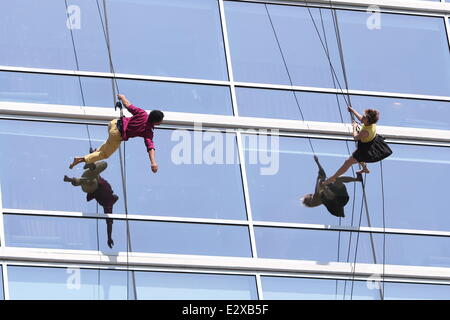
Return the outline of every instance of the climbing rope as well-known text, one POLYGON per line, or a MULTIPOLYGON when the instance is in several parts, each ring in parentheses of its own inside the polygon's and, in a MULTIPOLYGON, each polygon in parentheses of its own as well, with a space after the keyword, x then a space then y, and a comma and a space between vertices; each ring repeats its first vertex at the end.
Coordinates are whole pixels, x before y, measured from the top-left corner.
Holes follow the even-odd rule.
MULTIPOLYGON (((330 7, 333 19, 333 23, 338 47, 342 71, 344 76, 344 80, 346 89, 346 94, 344 91, 337 75, 330 56, 323 20, 323 17, 320 9, 320 13, 322 25, 322 29, 324 33, 324 39, 323 41, 316 23, 308 4, 307 0, 304 1, 323 49, 327 57, 329 64, 333 82, 335 89, 337 84, 347 105, 352 106, 349 92, 348 79, 344 60, 344 56, 342 42, 340 34, 339 24, 336 12, 332 7, 331 0, 330 3, 330 7)), ((293 87, 293 83, 287 65, 273 22, 268 9, 267 4, 264 5, 273 31, 285 66, 298 109, 304 122, 305 121, 302 111, 293 87)), ((365 181, 366 177, 365 176, 362 184, 363 196, 363 203, 361 209, 362 210, 364 204, 365 206, 369 224, 370 223, 365 188, 365 181)), ((355 252, 357 253, 357 249, 359 241, 359 236, 361 225, 362 211, 361 211, 358 229, 358 234, 355 252)), ((352 209, 352 224, 353 226, 354 208, 355 202, 356 186, 354 186, 354 195, 352 209)), ((341 118, 341 122, 343 122, 343 118, 337 92, 336 94, 339 113, 341 118)), ((383 276, 384 278, 385 260, 385 240, 383 246, 383 276)), ((355 260, 353 265, 352 286, 352 293, 355 274, 356 254, 355 255, 355 260)), ((339 231, 338 248, 338 259, 339 261, 340 247, 340 233, 339 231)), ((347 263, 348 261, 351 243, 351 235, 350 233, 349 250, 348 248, 347 263)), ((313 153, 315 154, 310 137, 307 135, 313 153)), ((372 249, 374 252, 374 247, 373 243, 372 234, 370 234, 372 242, 372 249)), ((350 112, 351 120, 354 121, 354 115, 350 112)), ((374 253, 374 261, 376 265, 376 253, 374 253)), ((381 291, 381 298, 384 299, 384 295, 381 291)), ((383 194, 383 210, 384 208, 384 192, 383 194)), ((347 149, 350 154, 347 140, 347 149)), ((384 222, 384 209, 383 211, 383 224, 384 222)), ((341 218, 338 224, 341 225, 341 218)), ((353 176, 354 174, 354 170, 352 166, 353 176)), ((337 283, 336 285, 336 295, 337 293, 337 283)), ((345 288, 344 290, 344 300, 345 298, 345 288)))
MULTIPOLYGON (((72 46, 74 54, 76 66, 78 72, 80 71, 79 64, 78 56, 75 43, 73 32, 70 19, 67 0, 65 0, 65 4, 67 19, 70 27, 69 27, 71 38, 72 46)), ((83 109, 83 113, 86 118, 85 106, 86 107, 84 92, 80 74, 77 76, 82 100, 83 109)), ((99 222, 97 217, 96 220, 97 242, 97 251, 100 251, 99 230, 99 222)), ((86 127, 88 137, 90 150, 92 149, 92 144, 90 132, 88 123, 86 127)), ((98 270, 98 274, 97 293, 100 299, 100 267, 98 270)), ((98 215, 98 201, 96 204, 96 215, 98 215)))
MULTIPOLYGON (((110 70, 113 75, 112 86, 112 90, 115 106, 116 108, 118 105, 117 98, 117 94, 120 94, 120 91, 115 71, 112 57, 110 40, 109 33, 109 28, 107 11, 106 4, 105 0, 103 0, 103 11, 105 18, 104 22, 102 15, 99 2, 100 1, 96 0, 97 7, 107 48, 109 61, 110 70)), ((131 243, 130 230, 128 218, 128 201, 127 197, 126 180, 126 142, 124 142, 123 159, 122 158, 122 149, 119 145, 119 156, 121 169, 122 179, 122 184, 126 217, 127 241, 127 259, 126 263, 127 267, 127 300, 129 300, 129 252, 132 251, 131 243)), ((131 271, 132 277, 132 283, 133 287, 134 299, 137 299, 137 293, 135 281, 135 276, 133 271, 131 271)), ((123 112, 121 107, 120 109, 120 113, 121 119, 123 116, 123 112)))

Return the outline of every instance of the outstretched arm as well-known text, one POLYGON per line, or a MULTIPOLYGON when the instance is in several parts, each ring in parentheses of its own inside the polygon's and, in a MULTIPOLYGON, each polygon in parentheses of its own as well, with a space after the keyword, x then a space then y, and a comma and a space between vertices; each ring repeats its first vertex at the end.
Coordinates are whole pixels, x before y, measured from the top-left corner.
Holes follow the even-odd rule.
POLYGON ((348 111, 354 114, 357 119, 361 122, 362 120, 362 116, 354 109, 350 106, 348 106, 348 111))
POLYGON ((155 174, 158 170, 158 165, 155 158, 155 149, 151 149, 147 152, 149 153, 149 157, 151 164, 151 169, 155 174))
POLYGON ((127 109, 128 109, 128 107, 132 104, 126 99, 125 95, 119 94, 118 93, 117 97, 123 104, 127 109))
POLYGON ((319 178, 323 180, 327 179, 326 178, 326 174, 318 159, 319 158, 315 155, 314 154, 314 159, 319 169, 318 178, 319 180, 319 178))

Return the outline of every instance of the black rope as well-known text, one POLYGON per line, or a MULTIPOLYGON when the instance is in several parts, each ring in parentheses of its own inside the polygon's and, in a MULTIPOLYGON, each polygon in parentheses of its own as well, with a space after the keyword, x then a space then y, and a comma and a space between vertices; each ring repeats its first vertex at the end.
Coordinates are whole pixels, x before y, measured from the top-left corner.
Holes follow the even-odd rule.
MULTIPOLYGON (((74 54, 76 66, 78 73, 80 70, 79 65, 79 61, 75 43, 72 27, 68 10, 68 4, 67 0, 65 0, 65 5, 67 18, 67 22, 69 25, 70 34, 71 38, 72 46, 74 54)), ((83 113, 86 117, 85 109, 86 105, 83 87, 80 74, 77 76, 82 100, 83 109, 83 113)), ((99 222, 97 217, 96 220, 97 244, 97 251, 100 251, 99 230, 99 222)), ((100 300, 100 267, 98 270, 97 293, 100 300)), ((90 133, 89 126, 90 125, 86 124, 87 133, 89 142, 90 149, 92 149, 92 145, 90 133)), ((98 201, 96 204, 96 213, 98 216, 98 201)))
MULTIPOLYGON (((339 87, 343 95, 344 100, 351 106, 351 100, 349 90, 347 74, 344 60, 344 56, 342 43, 337 15, 335 10, 333 9, 331 1, 329 1, 333 19, 333 23, 337 42, 339 51, 341 66, 343 72, 344 78, 347 94, 347 100, 332 63, 327 44, 325 44, 321 37, 316 23, 308 4, 308 0, 305 0, 306 7, 308 11, 321 44, 324 50, 330 65, 330 68, 333 76, 335 77, 339 87)), ((365 190, 364 183, 362 183, 363 187, 363 199, 366 206, 366 212, 369 224, 370 223, 365 190)), ((350 112, 351 120, 354 120, 354 115, 350 112)), ((385 243, 383 246, 383 257, 385 254, 385 243)), ((371 233, 372 249, 374 251, 373 244, 373 239, 371 233)), ((359 238, 360 226, 359 224, 358 233, 358 240, 359 238)), ((376 253, 374 252, 375 265, 376 263, 376 253)), ((355 275, 355 267, 354 269, 353 276, 353 280, 355 275)), ((381 292, 382 300, 384 297, 383 292, 381 292)), ((322 28, 323 26, 323 19, 321 14, 322 22, 322 28)), ((385 268, 383 259, 383 270, 385 268)), ((340 109, 340 105, 338 100, 339 111, 340 109)), ((353 290, 353 282, 352 280, 352 292, 353 290)), ((326 39, 326 36, 324 31, 324 35, 326 39)), ((350 247, 351 241, 349 244, 349 249, 350 247)), ((345 297, 345 290, 344 292, 344 299, 345 297)), ((384 203, 384 198, 383 199, 383 205, 384 203)))
POLYGON ((382 202, 383 232, 383 261, 382 282, 382 286, 384 295, 385 297, 385 262, 386 242, 386 232, 385 211, 385 206, 384 189, 384 185, 383 168, 382 161, 380 161, 380 178, 381 182, 382 198, 382 202))
MULTIPOLYGON (((127 241, 127 254, 126 258, 127 272, 127 300, 129 300, 129 256, 129 252, 132 251, 130 232, 128 217, 128 201, 127 197, 126 180, 126 143, 124 140, 123 160, 122 157, 122 149, 119 145, 119 155, 121 170, 122 180, 122 184, 126 217, 127 241)), ((109 33, 108 17, 107 12, 106 4, 105 0, 103 0, 103 12, 105 16, 105 21, 103 21, 100 5, 98 0, 96 0, 97 7, 108 52, 110 70, 113 75, 112 82, 112 89, 115 106, 117 102, 116 88, 119 95, 120 91, 115 71, 112 57, 109 33)), ((134 299, 137 299, 137 294, 135 282, 135 276, 133 271, 131 271, 132 275, 133 283, 132 282, 133 287, 134 299)), ((120 110, 120 117, 123 118, 123 112, 121 107, 120 110)))
POLYGON ((310 131, 308 123, 306 122, 299 102, 296 94, 293 87, 293 82, 288 68, 287 63, 282 50, 276 31, 273 23, 268 9, 267 4, 265 4, 265 8, 275 37, 281 56, 288 76, 290 84, 292 88, 292 92, 302 119, 305 124, 306 124, 308 129, 307 136, 311 149, 314 155, 315 155, 315 151, 310 137, 308 132, 310 131))

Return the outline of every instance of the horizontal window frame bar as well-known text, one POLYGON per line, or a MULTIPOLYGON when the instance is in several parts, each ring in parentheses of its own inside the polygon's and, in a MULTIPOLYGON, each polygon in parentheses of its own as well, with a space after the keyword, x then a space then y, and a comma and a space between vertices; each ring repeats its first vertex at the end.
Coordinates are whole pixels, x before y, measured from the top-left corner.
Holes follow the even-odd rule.
MULTIPOLYGON (((284 85, 280 84, 272 84, 232 81, 227 81, 169 77, 152 76, 144 75, 115 73, 115 79, 132 80, 156 82, 162 82, 188 84, 206 85, 228 87, 234 86, 235 87, 262 89, 268 89, 307 92, 318 93, 343 94, 340 89, 332 88, 284 85)), ((109 79, 114 78, 114 74, 105 72, 82 71, 72 70, 36 68, 0 65, 0 71, 10 72, 55 75, 103 78, 109 79)), ((377 97, 396 98, 422 100, 441 101, 450 102, 450 96, 442 96, 388 92, 383 92, 363 90, 357 90, 349 89, 348 93, 352 95, 372 96, 377 97)), ((347 95, 347 90, 343 93, 347 95)))
MULTIPOLYGON (((107 120, 74 119, 51 117, 53 118, 45 117, 9 114, 2 114, 0 109, 0 119, 5 120, 30 121, 39 122, 58 123, 62 123, 84 125, 105 126, 109 125, 107 120)), ((269 134, 282 137, 307 138, 316 139, 334 140, 352 142, 356 141, 348 136, 346 136, 335 134, 331 135, 321 134, 312 134, 297 132, 290 132, 281 130, 277 133, 273 132, 269 134)), ((441 147, 450 147, 450 142, 442 142, 394 139, 388 138, 384 141, 388 143, 406 145, 430 146, 441 147)), ((235 133, 238 131, 246 135, 258 135, 258 132, 244 132, 243 129, 227 127, 229 128, 211 127, 202 126, 202 132, 218 131, 222 133, 235 133)), ((196 130, 190 126, 179 124, 163 124, 157 127, 158 129, 169 130, 177 130, 175 129, 190 131, 196 130)))
POLYGON ((256 258, 248 258, 188 255, 129 253, 128 258, 125 253, 117 255, 91 254, 77 254, 71 251, 53 249, 43 249, 7 247, 0 249, 0 260, 9 265, 19 262, 36 263, 57 263, 78 265, 82 264, 98 266, 119 266, 132 270, 136 268, 149 267, 173 268, 181 270, 187 269, 192 270, 225 270, 239 273, 243 271, 253 273, 290 274, 329 275, 353 278, 361 277, 365 279, 378 275, 385 279, 396 279, 425 280, 450 281, 450 268, 418 266, 373 264, 337 262, 324 263, 319 261, 278 259, 256 258))
MULTIPOLYGON (((328 135, 351 136, 351 125, 346 123, 338 123, 311 121, 291 120, 248 117, 242 117, 174 112, 165 112, 165 123, 169 125, 192 126, 199 124, 208 128, 260 130, 260 129, 302 133, 307 133, 310 138, 312 133, 321 136, 328 135)), ((0 115, 12 115, 40 117, 61 118, 87 120, 98 120, 109 121, 118 117, 118 114, 111 108, 91 107, 87 107, 64 105, 42 104, 8 102, 0 101, 0 115)), ((399 141, 409 142, 442 143, 450 143, 450 130, 443 130, 401 127, 385 126, 377 126, 377 131, 388 139, 395 139, 399 141)), ((126 110, 124 116, 130 116, 126 110)))
POLYGON ((298 0, 230 0, 230 2, 264 3, 269 4, 287 5, 294 6, 330 8, 330 2, 333 9, 339 9, 361 11, 365 11, 369 6, 376 5, 381 9, 381 12, 415 15, 434 16, 442 16, 450 13, 450 4, 445 2, 423 1, 418 1, 410 0, 406 1, 384 0, 310 0, 312 1, 298 0))
POLYGON ((450 285, 450 280, 419 279, 391 278, 383 279, 382 274, 379 278, 371 276, 371 277, 356 275, 346 275, 322 274, 300 273, 266 272, 259 272, 248 270, 239 270, 213 269, 168 267, 141 266, 130 268, 120 266, 108 265, 76 264, 53 262, 46 262, 20 261, 4 262, 4 266, 19 267, 54 268, 78 268, 88 270, 95 270, 108 271, 106 270, 125 272, 152 272, 175 273, 200 274, 216 275, 253 276, 284 278, 309 279, 313 280, 364 281, 371 280, 383 281, 391 283, 414 284, 445 285, 450 285))
MULTIPOLYGON (((205 218, 190 218, 171 216, 129 215, 121 214, 90 214, 78 212, 39 210, 19 209, 3 208, 3 215, 43 216, 48 217, 83 218, 90 219, 109 219, 120 220, 157 222, 203 224, 239 226, 249 226, 250 222, 246 220, 217 219, 205 218)), ((374 227, 361 227, 315 224, 280 222, 254 220, 251 224, 255 227, 280 228, 305 230, 333 231, 338 232, 369 233, 393 235, 430 236, 437 237, 450 237, 450 231, 429 230, 409 229, 374 227)))

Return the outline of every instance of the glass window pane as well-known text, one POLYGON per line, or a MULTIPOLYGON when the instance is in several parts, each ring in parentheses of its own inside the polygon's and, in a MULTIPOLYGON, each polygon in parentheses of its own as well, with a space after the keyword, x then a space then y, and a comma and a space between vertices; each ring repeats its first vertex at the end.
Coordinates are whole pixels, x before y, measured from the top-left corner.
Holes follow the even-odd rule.
POLYGON ((386 263, 390 264, 399 265, 431 266, 436 267, 450 267, 450 237, 419 236, 397 235, 386 235, 386 263))
POLYGON ((257 295, 255 279, 253 276, 220 275, 206 274, 182 273, 144 272, 135 272, 138 299, 153 300, 187 300, 257 300, 257 295))
MULTIPOLYGON (((313 193, 318 171, 307 139, 286 137, 280 137, 279 146, 271 147, 272 162, 278 162, 279 170, 272 175, 261 175, 262 164, 246 164, 253 219, 257 220, 293 222, 334 225, 351 225, 359 214, 362 202, 362 188, 360 183, 346 183, 349 200, 345 207, 345 217, 339 221, 337 217, 331 215, 323 205, 312 208, 302 206, 300 200, 305 194, 313 193)), ((447 231, 450 221, 444 201, 433 201, 432 207, 426 199, 446 199, 446 188, 441 188, 437 181, 446 181, 450 176, 449 164, 450 148, 407 145, 389 144, 394 153, 383 162, 383 180, 385 207, 385 226, 391 228, 438 230, 447 231)), ((382 192, 380 162, 367 165, 371 172, 366 178, 365 188, 371 227, 383 227, 382 192)), ((333 174, 343 163, 348 156, 346 142, 315 139, 310 140, 327 175, 333 174)), ((243 138, 247 158, 251 156, 251 150, 259 149, 251 139, 250 134, 243 138)), ((364 213, 361 225, 369 226, 364 207, 364 213)), ((353 142, 347 142, 351 153, 355 148, 353 142)), ((344 175, 353 176, 350 168, 344 175)), ((267 139, 263 135, 258 139, 267 139)))
MULTIPOLYGON (((246 160, 247 173, 253 220, 294 222, 339 225, 339 218, 331 215, 323 205, 313 208, 303 207, 300 200, 304 195, 314 192, 318 169, 313 159, 310 146, 307 139, 286 137, 280 137, 278 146, 272 141, 267 143, 270 147, 269 154, 274 167, 279 169, 271 174, 263 175, 261 169, 265 167, 259 163, 251 164, 250 159, 254 149, 261 151, 257 155, 260 159, 266 148, 258 148, 264 141, 254 141, 256 136, 245 135, 243 140, 246 160)), ((326 174, 331 175, 343 163, 348 156, 345 142, 313 139, 312 143, 326 174)), ((349 200, 345 208, 345 217, 341 222, 345 225, 351 225, 352 212, 356 215, 359 211, 362 198, 361 186, 359 182, 355 185, 351 183, 346 184, 349 200), (351 208, 355 200, 355 211, 351 208), (356 195, 354 198, 354 190, 356 186, 356 195)), ((256 139, 273 139, 261 135, 256 139)), ((345 175, 352 176, 352 172, 350 169, 345 175)), ((350 141, 349 147, 352 152, 353 145, 350 141)), ((368 223, 363 220, 363 224, 368 223)))
POLYGON ((261 276, 264 299, 271 300, 349 300, 350 298, 354 300, 367 300, 380 299, 380 291, 367 286, 367 282, 357 281, 347 281, 347 284, 342 280, 315 279, 286 277, 269 277, 261 276))
POLYGON ((208 224, 195 224, 183 223, 130 221, 132 251, 137 252, 199 255, 227 256, 248 257, 252 257, 248 228, 243 226, 216 225, 208 224))
POLYGON ((240 167, 237 161, 237 151, 235 134, 216 131, 202 133, 184 130, 159 130, 155 131, 156 158, 159 166, 157 174, 152 173, 146 149, 142 140, 132 139, 127 143, 126 148, 128 209, 130 214, 138 214, 225 219, 246 219, 246 214, 240 167))
POLYGON ((81 269, 77 267, 71 268, 26 267, 22 266, 8 266, 8 271, 10 298, 14 300, 117 300, 122 300, 127 298, 127 283, 126 272, 122 271, 109 270, 81 269))
MULTIPOLYGON (((117 80, 121 91, 126 93, 127 97, 132 103, 145 109, 155 109, 159 108, 165 111, 233 115, 229 87, 224 86, 188 84, 150 81, 126 80, 117 80)), ((54 104, 69 105, 83 105, 78 77, 14 72, 0 72, 0 85, 3 89, 0 93, 0 100, 5 101, 54 104)), ((113 107, 113 100, 111 79, 82 77, 82 84, 86 106, 113 107)))
MULTIPOLYGON (((126 222, 122 220, 114 220, 110 227, 111 237, 115 244, 112 248, 108 247, 108 223, 112 220, 106 219, 38 216, 22 215, 8 215, 4 217, 6 240, 6 246, 17 247, 44 248, 78 250, 99 250, 103 253, 112 255, 127 251, 127 241, 126 222)), ((205 224, 198 224, 138 221, 129 221, 131 240, 132 252, 183 254, 192 254, 222 256, 238 256, 247 257, 251 256, 250 242, 248 228, 244 226, 236 226, 205 224)))
MULTIPOLYGON (((447 199, 446 188, 442 188, 441 181, 445 181, 450 178, 450 148, 391 144, 394 154, 382 163, 383 172, 386 227, 425 230, 439 230, 446 231, 450 230, 450 218, 444 201, 430 199, 447 199)), ((373 225, 382 227, 382 204, 381 175, 380 164, 370 164, 369 168, 371 172, 366 181, 367 198, 370 209, 373 225)))
POLYGON ((48 248, 55 249, 82 250, 99 250, 105 254, 114 254, 127 251, 126 223, 122 220, 103 219, 83 218, 38 216, 24 215, 11 215, 9 214, 4 216, 4 225, 6 237, 6 245, 12 247, 48 248), (108 245, 108 227, 111 233, 110 236, 114 243, 111 249, 108 245))
POLYGON ((411 299, 418 299, 422 300, 426 299, 433 300, 446 300, 450 299, 450 286, 446 285, 417 284, 405 283, 385 283, 386 299, 404 300, 411 299))
MULTIPOLYGON (((87 194, 78 186, 74 186, 70 183, 63 181, 64 175, 77 178, 81 177, 84 171, 81 164, 70 171, 69 165, 75 156, 80 155, 84 156, 89 153, 88 129, 94 148, 105 141, 107 137, 107 130, 105 126, 91 126, 68 124, 26 121, 0 120, 0 149, 10 151, 8 157, 0 157, 0 177, 2 184, 2 199, 4 208, 68 211, 73 211, 89 213, 104 212, 101 207, 97 209, 96 200, 87 202, 87 194)), ((125 213, 122 192, 122 182, 120 170, 119 152, 115 152, 107 161, 107 169, 100 174, 111 186, 114 193, 119 196, 119 200, 115 203, 113 209, 113 213, 125 213)))
MULTIPOLYGON (((291 84, 278 46, 277 41, 266 10, 264 4, 245 3, 226 1, 225 6, 227 26, 229 37, 234 76, 237 81, 285 84, 291 84)), ((318 38, 307 9, 303 7, 268 5, 268 9, 291 77, 294 84, 301 85, 324 87, 333 87, 328 60, 318 38), (303 30, 293 37, 292 30, 303 30)), ((320 13, 324 19, 324 27, 330 40, 329 45, 330 55, 334 65, 339 66, 337 46, 332 37, 334 31, 330 11, 311 8, 311 13, 320 25, 320 13)), ((335 72, 340 76, 340 69, 335 66, 335 72)))
POLYGON ((348 71, 349 86, 354 89, 411 93, 448 96, 450 89, 450 55, 443 18, 395 14, 380 13, 380 29, 371 30, 367 26, 367 20, 370 13, 345 10, 339 10, 338 14, 345 58, 346 67, 348 71))
POLYGON ((178 77, 227 80, 227 73, 218 5, 218 1, 204 0, 177 0, 168 2, 164 0, 115 0, 107 2, 110 33, 115 70, 120 73, 143 74, 178 77), (132 17, 132 19, 127 18, 124 24, 124 17, 132 17))
MULTIPOLYGON (((236 92, 239 111, 239 116, 285 119, 302 120, 301 113, 307 121, 338 122, 349 122, 350 118, 347 111, 345 99, 341 95, 307 92, 296 92, 298 106, 292 91, 248 88, 237 88, 236 92), (339 115, 342 114, 343 120, 339 115)), ((361 112, 367 108, 375 108, 381 112, 379 124, 385 126, 393 126, 450 130, 450 102, 439 101, 361 96, 351 96, 351 101, 354 107, 361 112)))
POLYGON ((355 262, 355 254, 357 252, 356 263, 374 263, 375 260, 372 252, 372 238, 377 258, 377 263, 382 263, 382 235, 376 234, 371 235, 368 233, 359 232, 359 237, 357 233, 320 230, 292 229, 286 228, 255 227, 255 233, 258 257, 276 259, 307 260, 323 262, 355 262))
MULTIPOLYGON (((437 95, 447 96, 450 89, 450 57, 443 19, 439 18, 408 15, 380 13, 380 29, 368 28, 367 23, 371 13, 361 11, 337 10, 348 80, 350 89, 437 95)), ((330 10, 295 6, 269 5, 268 8, 293 84, 298 85, 334 88, 328 60, 315 29, 310 14, 313 18, 322 38, 327 37, 327 44, 331 59, 341 87, 344 88, 344 84, 332 16, 330 10), (292 30, 302 30, 293 37, 292 30), (321 13, 323 18, 323 29, 321 22, 321 13)), ((235 79, 239 81, 281 84, 291 84, 264 4, 256 4, 233 2, 226 2, 226 14, 233 68, 235 79)))
MULTIPOLYGON (((50 0, 35 1, 31 0, 20 0, 11 2, 1 1, 0 10, 9 14, 0 20, 0 46, 3 48, 0 53, 0 65, 5 65, 44 68, 67 69, 76 69, 75 59, 71 37, 67 22, 67 14, 64 1, 57 2, 50 0)), ((77 0, 70 0, 67 5, 77 6, 69 9, 69 14, 73 22, 73 33, 80 69, 90 71, 109 71, 109 65, 107 49, 101 25, 100 18, 95 1, 77 0)))

